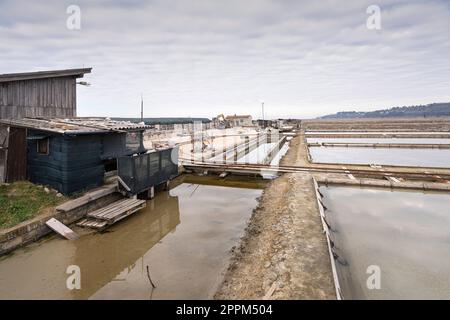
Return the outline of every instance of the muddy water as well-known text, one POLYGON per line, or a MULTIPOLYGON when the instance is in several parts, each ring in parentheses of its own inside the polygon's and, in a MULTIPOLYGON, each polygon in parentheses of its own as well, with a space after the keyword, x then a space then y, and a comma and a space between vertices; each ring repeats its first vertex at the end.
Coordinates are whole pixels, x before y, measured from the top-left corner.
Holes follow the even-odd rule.
MULTIPOLYGON (((238 243, 253 209, 257 204, 257 199, 262 193, 261 189, 251 189, 251 182, 230 182, 231 187, 216 185, 206 185, 208 179, 200 179, 202 184, 197 184, 195 176, 188 179, 168 192, 159 192, 154 199, 148 202, 146 208, 110 228, 107 233, 101 234, 83 229, 75 229, 83 235, 78 240, 72 241, 63 240, 56 236, 51 237, 22 249, 16 250, 13 254, 0 259, 0 298, 53 299, 204 299, 212 297, 228 263, 230 249, 238 243), (66 285, 66 268, 70 265, 80 266, 81 276, 81 290, 67 290, 66 285), (153 290, 148 275, 157 287, 153 290)), ((255 188, 261 187, 261 184, 253 184, 255 188)))
POLYGON ((309 149, 313 162, 320 163, 362 164, 394 165, 403 166, 443 167, 450 167, 450 150, 446 149, 403 149, 381 148, 362 148, 340 147, 311 147, 309 149))
POLYGON ((450 194, 395 191, 375 189, 340 187, 320 187, 326 209, 325 213, 332 230, 332 237, 335 243, 335 250, 339 257, 336 264, 343 294, 345 299, 450 299, 450 194), (366 284, 369 276, 366 269, 370 266, 378 266, 380 270, 380 289, 369 289, 366 284))

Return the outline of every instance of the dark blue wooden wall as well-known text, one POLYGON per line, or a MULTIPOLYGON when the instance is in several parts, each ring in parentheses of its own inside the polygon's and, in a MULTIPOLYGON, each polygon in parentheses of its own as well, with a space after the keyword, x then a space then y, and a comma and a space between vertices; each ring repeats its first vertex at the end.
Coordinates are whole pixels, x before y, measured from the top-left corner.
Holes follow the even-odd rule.
POLYGON ((103 183, 104 171, 104 166, 101 159, 102 149, 101 135, 83 135, 71 137, 60 135, 49 134, 33 130, 29 130, 28 137, 43 135, 49 136, 49 155, 38 154, 37 149, 37 140, 28 140, 28 164, 27 168, 29 180, 35 183, 47 185, 59 191, 64 194, 69 194, 87 189, 91 187, 99 186, 103 183))

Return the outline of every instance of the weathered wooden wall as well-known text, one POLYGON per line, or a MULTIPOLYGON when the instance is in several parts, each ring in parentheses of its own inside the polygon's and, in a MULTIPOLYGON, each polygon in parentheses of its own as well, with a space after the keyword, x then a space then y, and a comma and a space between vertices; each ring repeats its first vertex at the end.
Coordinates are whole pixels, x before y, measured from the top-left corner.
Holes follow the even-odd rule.
POLYGON ((5 182, 6 174, 6 167, 7 151, 9 139, 9 127, 5 125, 0 125, 0 184, 5 182))
POLYGON ((72 76, 67 77, 51 78, 15 81, 0 83, 0 119, 16 119, 26 117, 68 118, 76 116, 76 78, 72 76))

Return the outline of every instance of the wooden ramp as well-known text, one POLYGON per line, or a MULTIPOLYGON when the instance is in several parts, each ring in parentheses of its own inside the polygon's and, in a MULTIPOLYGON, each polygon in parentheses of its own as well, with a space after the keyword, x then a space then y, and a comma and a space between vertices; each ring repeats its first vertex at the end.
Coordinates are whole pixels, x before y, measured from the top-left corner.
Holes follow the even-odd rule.
POLYGON ((65 225, 56 219, 54 218, 50 218, 46 223, 47 226, 67 239, 71 240, 75 240, 79 238, 79 236, 73 231, 65 225))
POLYGON ((107 206, 89 213, 85 216, 87 217, 76 224, 79 226, 84 227, 88 227, 92 228, 101 229, 113 224, 130 215, 146 206, 146 200, 133 199, 125 198, 112 203, 107 206))

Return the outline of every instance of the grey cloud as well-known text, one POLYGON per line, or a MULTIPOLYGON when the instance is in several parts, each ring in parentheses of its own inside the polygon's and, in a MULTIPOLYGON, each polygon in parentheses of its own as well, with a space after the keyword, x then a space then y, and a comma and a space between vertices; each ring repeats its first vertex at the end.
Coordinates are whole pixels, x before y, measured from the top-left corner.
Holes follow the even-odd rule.
POLYGON ((382 31, 367 30, 365 25, 369 1, 269 1, 265 0, 235 1, 166 1, 77 1, 82 10, 82 31, 70 31, 65 28, 66 8, 72 1, 45 1, 29 3, 21 0, 0 2, 0 73, 53 68, 91 66, 95 68, 88 78, 93 87, 79 87, 79 115, 137 116, 140 92, 144 92, 148 116, 213 116, 217 113, 251 113, 258 117, 261 99, 266 102, 268 115, 275 117, 313 116, 353 107, 368 109, 386 106, 449 100, 450 68, 447 62, 450 51, 450 7, 445 1, 377 1, 382 9, 382 31))

